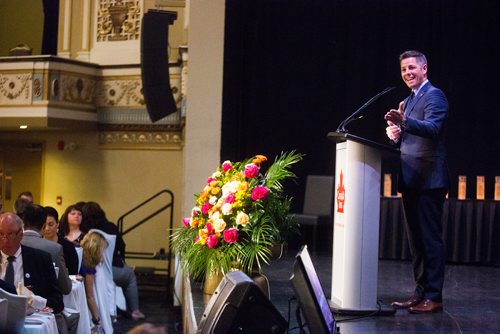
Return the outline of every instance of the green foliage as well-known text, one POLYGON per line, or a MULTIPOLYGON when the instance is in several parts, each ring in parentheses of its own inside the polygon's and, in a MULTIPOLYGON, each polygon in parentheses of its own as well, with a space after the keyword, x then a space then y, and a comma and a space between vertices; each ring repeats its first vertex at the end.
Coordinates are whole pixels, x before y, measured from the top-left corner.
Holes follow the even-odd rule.
POLYGON ((196 203, 190 217, 184 218, 184 227, 176 230, 172 237, 173 250, 180 257, 182 269, 190 278, 201 279, 209 271, 225 273, 235 268, 250 273, 255 270, 260 270, 262 265, 270 262, 271 246, 284 242, 290 233, 297 231, 297 223, 288 215, 292 199, 283 195, 283 180, 297 177, 290 168, 302 160, 302 155, 293 151, 288 153, 281 153, 262 176, 260 171, 261 165, 268 159, 258 155, 253 158, 238 162, 225 161, 208 180, 202 192, 195 195, 196 203))

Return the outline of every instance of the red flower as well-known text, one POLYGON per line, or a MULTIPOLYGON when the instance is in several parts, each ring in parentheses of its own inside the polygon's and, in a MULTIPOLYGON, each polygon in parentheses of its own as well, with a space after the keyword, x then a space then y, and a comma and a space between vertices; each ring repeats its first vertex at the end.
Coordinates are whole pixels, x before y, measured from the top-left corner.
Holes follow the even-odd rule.
POLYGON ((189 217, 185 217, 184 219, 183 217, 183 225, 186 227, 190 227, 190 219, 189 217))
POLYGON ((226 241, 228 243, 235 243, 238 239, 239 235, 238 234, 238 230, 235 228, 230 228, 226 230, 225 229, 223 233, 224 241, 226 241))
POLYGON ((258 177, 259 168, 256 164, 252 163, 251 164, 247 164, 245 167, 244 173, 247 178, 255 178, 257 175, 258 177))
POLYGON ((233 193, 229 193, 226 198, 225 201, 225 203, 233 204, 235 202, 236 198, 235 194, 233 193))
POLYGON ((207 234, 212 234, 214 231, 212 224, 209 222, 207 222, 205 227, 207 231, 207 234))
POLYGON ((211 248, 214 248, 218 245, 219 241, 218 237, 215 235, 213 234, 208 236, 206 241, 206 245, 211 248))
POLYGON ((266 187, 262 186, 257 186, 253 189, 252 193, 251 198, 252 196, 252 200, 257 201, 264 198, 268 196, 269 191, 266 187))
POLYGON ((225 161, 222 165, 222 171, 225 172, 226 172, 232 169, 233 168, 231 164, 231 162, 227 161, 225 161))
POLYGON ((207 215, 209 211, 212 207, 212 206, 209 202, 205 202, 205 204, 204 202, 201 208, 202 213, 206 215, 207 215))

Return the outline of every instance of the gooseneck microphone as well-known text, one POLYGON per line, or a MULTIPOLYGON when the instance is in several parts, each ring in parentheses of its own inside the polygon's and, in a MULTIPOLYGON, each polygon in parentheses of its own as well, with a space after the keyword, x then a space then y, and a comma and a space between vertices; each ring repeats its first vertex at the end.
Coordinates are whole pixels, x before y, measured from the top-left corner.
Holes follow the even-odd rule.
POLYGON ((371 104, 383 95, 396 88, 394 87, 388 87, 374 96, 365 103, 352 114, 344 120, 341 122, 336 131, 339 132, 343 133, 347 133, 346 127, 351 121, 355 120, 360 118, 363 117, 358 115, 371 104))

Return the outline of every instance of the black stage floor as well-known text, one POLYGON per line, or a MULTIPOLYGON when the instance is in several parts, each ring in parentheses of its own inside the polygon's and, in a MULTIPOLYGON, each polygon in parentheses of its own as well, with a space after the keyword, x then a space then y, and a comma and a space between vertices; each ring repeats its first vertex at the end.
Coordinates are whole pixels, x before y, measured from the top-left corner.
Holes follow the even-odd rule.
MULTIPOLYGON (((471 333, 500 333, 500 267, 465 266, 448 264, 446 268, 446 275, 444 291, 444 311, 439 313, 419 315, 411 314, 404 310, 399 310, 392 316, 373 316, 357 319, 353 316, 335 316, 339 326, 341 334, 360 333, 471 333)), ((378 299, 385 304, 411 296, 414 288, 412 276, 411 262, 405 261, 379 260, 378 287, 378 299)), ((272 301, 285 318, 288 318, 289 299, 293 294, 293 290, 288 280, 292 270, 295 255, 298 251, 290 250, 279 260, 274 261, 265 271, 270 283, 272 301)), ((331 255, 324 253, 311 253, 311 257, 327 299, 331 294, 331 255)), ((292 304, 290 328, 297 326, 295 316, 295 304, 292 304)), ((288 333, 300 333, 299 329, 294 329, 288 333)))
MULTIPOLYGON (((500 267, 494 267, 448 264, 446 268, 446 276, 444 292, 444 312, 422 315, 409 314, 406 310, 398 310, 393 316, 373 316, 357 319, 352 316, 335 316, 341 334, 360 333, 423 333, 500 333, 500 267)), ((384 304, 410 296, 413 290, 411 263, 407 261, 379 260, 378 297, 384 304)), ((271 300, 273 304, 287 321, 289 312, 289 300, 293 295, 293 289, 289 281, 297 249, 291 249, 279 259, 264 267, 264 273, 268 278, 270 284, 271 300)), ((140 291, 141 308, 147 316, 146 321, 166 326, 168 334, 180 333, 179 314, 172 306, 169 298, 153 291, 140 291)), ((327 298, 331 296, 331 255, 323 252, 311 252, 311 257, 327 298)), ((115 325, 115 333, 124 333, 139 323, 120 317, 115 325)), ((295 311, 296 304, 292 302, 289 325, 290 329, 297 326, 295 311)), ((302 333, 296 328, 288 332, 297 334, 302 333)), ((191 288, 199 289, 198 282, 191 288)))

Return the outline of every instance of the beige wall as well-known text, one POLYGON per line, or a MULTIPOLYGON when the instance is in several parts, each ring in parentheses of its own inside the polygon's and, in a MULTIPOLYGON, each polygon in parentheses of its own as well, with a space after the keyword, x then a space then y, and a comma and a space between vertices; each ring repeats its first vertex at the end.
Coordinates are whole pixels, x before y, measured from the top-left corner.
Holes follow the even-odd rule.
POLYGON ((33 49, 33 54, 40 54, 42 41, 43 29, 43 8, 42 1, 38 0, 0 0, 0 56, 8 56, 9 50, 19 44, 26 44, 33 49))
MULTIPOLYGON (((121 215, 163 189, 170 189, 175 195, 174 223, 177 227, 181 221, 182 177, 182 151, 138 150, 103 150, 98 147, 98 134, 85 132, 59 133, 0 133, 0 141, 25 141, 44 142, 41 194, 40 204, 53 206, 62 214, 67 206, 79 201, 95 201, 101 204, 111 221, 115 222, 121 215), (62 139, 67 146, 71 141, 78 146, 74 151, 58 149, 58 143, 62 139), (63 201, 62 205, 56 205, 56 196, 62 196, 63 201)), ((154 252, 162 248, 167 248, 169 211, 167 211, 138 229, 125 236, 128 251, 154 252)), ((126 227, 133 224, 170 200, 170 196, 162 195, 148 209, 124 222, 126 227)), ((146 266, 148 264, 131 260, 132 265, 146 266)))
POLYGON ((222 99, 222 90, 225 8, 225 0, 198 0, 190 2, 189 33, 189 65, 188 95, 184 157, 184 183, 183 187, 185 192, 183 207, 184 214, 188 214, 194 203, 192 194, 200 192, 204 181, 214 170, 220 162, 222 99))

